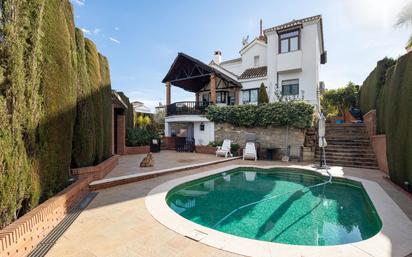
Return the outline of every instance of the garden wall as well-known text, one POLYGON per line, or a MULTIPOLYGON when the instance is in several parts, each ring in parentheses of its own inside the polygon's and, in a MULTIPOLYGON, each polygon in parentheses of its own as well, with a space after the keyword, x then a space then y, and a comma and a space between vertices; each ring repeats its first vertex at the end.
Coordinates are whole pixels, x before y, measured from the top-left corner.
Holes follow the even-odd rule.
POLYGON ((57 226, 70 210, 74 206, 86 196, 89 191, 89 183, 94 180, 103 178, 109 172, 118 164, 119 156, 115 155, 96 166, 72 169, 71 174, 77 177, 78 180, 19 219, 0 231, 0 256, 26 256, 38 245, 40 241, 44 239, 53 228, 57 226))
POLYGON ((287 127, 269 127, 265 128, 261 127, 249 128, 241 127, 237 127, 227 123, 215 123, 215 141, 222 141, 225 139, 230 139, 234 143, 239 144, 241 148, 244 148, 246 141, 246 133, 255 133, 259 144, 261 149, 274 148, 281 148, 284 152, 288 145, 292 146, 291 147, 292 154, 299 154, 295 151, 297 151, 304 145, 305 137, 305 129, 299 129, 289 128, 287 133, 287 127))

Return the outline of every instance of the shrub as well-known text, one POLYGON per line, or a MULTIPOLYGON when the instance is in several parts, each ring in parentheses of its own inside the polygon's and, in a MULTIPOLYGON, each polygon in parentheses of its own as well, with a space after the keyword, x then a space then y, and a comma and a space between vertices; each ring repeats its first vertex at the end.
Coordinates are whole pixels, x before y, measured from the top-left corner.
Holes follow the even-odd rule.
POLYGON ((144 127, 146 128, 133 128, 135 129, 128 128, 126 132, 126 145, 129 146, 141 146, 150 145, 151 141, 153 138, 157 138, 158 136, 156 133, 156 131, 149 127, 144 127))
POLYGON ((235 126, 246 127, 256 127, 279 126, 289 126, 295 128, 306 128, 311 127, 314 109, 312 105, 302 101, 292 101, 288 102, 278 102, 267 104, 263 104, 258 106, 252 105, 247 105, 227 106, 221 107, 213 105, 207 108, 207 118, 213 122, 222 123, 229 123, 235 126))

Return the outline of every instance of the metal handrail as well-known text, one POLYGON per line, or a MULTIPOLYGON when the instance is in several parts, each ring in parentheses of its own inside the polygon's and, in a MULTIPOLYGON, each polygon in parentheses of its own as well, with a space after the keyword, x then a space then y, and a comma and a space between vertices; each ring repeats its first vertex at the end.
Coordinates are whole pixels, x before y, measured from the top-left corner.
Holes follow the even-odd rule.
POLYGON ((166 112, 167 116, 178 115, 190 115, 192 114, 197 115, 204 114, 205 112, 206 107, 209 106, 209 102, 205 102, 187 101, 183 101, 179 102, 176 102, 166 106, 166 112))

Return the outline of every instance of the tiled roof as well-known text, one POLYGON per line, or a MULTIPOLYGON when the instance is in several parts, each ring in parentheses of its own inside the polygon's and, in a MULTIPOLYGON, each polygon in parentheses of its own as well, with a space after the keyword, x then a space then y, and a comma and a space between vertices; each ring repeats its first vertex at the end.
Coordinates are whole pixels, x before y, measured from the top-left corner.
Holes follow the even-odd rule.
POLYGON ((289 28, 303 24, 303 23, 312 21, 317 20, 321 20, 322 16, 320 15, 315 15, 317 16, 313 16, 297 20, 293 20, 287 23, 283 24, 264 30, 264 33, 280 30, 286 29, 289 28))
POLYGON ((249 79, 254 78, 265 77, 267 74, 267 66, 261 66, 259 67, 246 69, 239 77, 239 79, 249 79))

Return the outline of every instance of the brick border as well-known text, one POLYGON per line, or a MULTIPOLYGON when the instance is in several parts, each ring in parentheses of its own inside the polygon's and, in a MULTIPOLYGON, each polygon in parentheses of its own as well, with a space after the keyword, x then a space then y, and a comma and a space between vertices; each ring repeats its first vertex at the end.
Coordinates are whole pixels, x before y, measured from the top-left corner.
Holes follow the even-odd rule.
POLYGON ((71 169, 71 174, 77 176, 78 180, 55 195, 0 231, 0 256, 4 257, 15 256, 15 257, 26 256, 47 236, 50 231, 58 225, 74 205, 81 201, 89 192, 89 184, 94 180, 103 178, 109 172, 118 164, 119 156, 115 155, 106 160, 98 165, 94 166, 75 169, 71 169))
POLYGON ((166 169, 146 172, 142 173, 122 176, 110 178, 103 179, 91 182, 89 186, 90 191, 94 191, 131 183, 156 177, 172 173, 177 172, 194 169, 206 166, 230 161, 242 158, 240 157, 233 157, 229 158, 221 158, 223 159, 208 162, 189 165, 166 169))
POLYGON ((124 154, 123 152, 122 155, 142 154, 146 154, 150 152, 150 146, 138 146, 132 147, 126 146, 124 150, 124 154))

